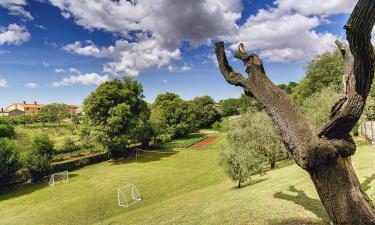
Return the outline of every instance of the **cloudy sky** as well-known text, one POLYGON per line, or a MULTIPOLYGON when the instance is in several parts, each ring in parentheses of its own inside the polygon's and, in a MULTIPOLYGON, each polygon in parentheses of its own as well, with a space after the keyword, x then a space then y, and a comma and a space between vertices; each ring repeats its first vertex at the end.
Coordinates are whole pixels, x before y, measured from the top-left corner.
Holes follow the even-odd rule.
MULTIPOLYGON (((231 54, 237 43, 243 42, 249 51, 259 53, 265 62, 268 74, 275 83, 281 83, 300 80, 304 75, 304 66, 315 56, 325 52, 334 50, 334 40, 345 38, 342 28, 355 4, 354 0, 174 0, 0 0, 0 106, 4 107, 14 102, 35 101, 44 103, 59 102, 74 104, 81 104, 82 100, 102 82, 125 75, 134 77, 143 84, 146 100, 152 102, 159 93, 168 91, 177 93, 186 100, 201 95, 211 95, 217 100, 240 95, 241 89, 227 85, 221 76, 215 63, 213 43, 218 40, 224 40, 231 54)), ((241 63, 232 59, 234 66, 243 71, 241 63)))

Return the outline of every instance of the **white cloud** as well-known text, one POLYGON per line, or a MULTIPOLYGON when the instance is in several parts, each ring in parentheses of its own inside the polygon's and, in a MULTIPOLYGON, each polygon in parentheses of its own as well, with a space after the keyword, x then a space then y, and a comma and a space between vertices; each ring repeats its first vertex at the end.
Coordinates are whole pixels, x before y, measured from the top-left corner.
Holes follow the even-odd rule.
POLYGON ((0 77, 0 88, 8 87, 9 85, 8 86, 8 81, 5 79, 1 79, 0 77))
POLYGON ((38 28, 43 30, 47 30, 47 28, 45 26, 38 24, 33 25, 38 28))
MULTIPOLYGON (((109 58, 113 61, 104 65, 104 71, 116 74, 123 73, 127 75, 136 76, 142 71, 152 67, 167 66, 170 71, 177 70, 172 61, 179 59, 181 54, 179 49, 182 42, 187 42, 193 47, 205 44, 210 44, 212 40, 223 40, 230 43, 233 50, 239 42, 244 42, 248 50, 257 52, 266 60, 277 62, 309 61, 318 54, 335 49, 334 41, 340 37, 327 32, 318 32, 317 28, 323 24, 329 23, 328 16, 351 12, 357 0, 275 0, 272 6, 259 10, 256 14, 249 17, 243 25, 239 26, 235 23, 241 17, 242 5, 241 0, 147 0, 137 1, 79 0, 49 0, 52 4, 59 8, 64 17, 74 19, 76 23, 89 30, 99 29, 113 33, 118 38, 127 40, 117 40, 113 46, 105 47, 99 47, 91 42, 82 43, 76 42, 66 45, 63 49, 72 53, 89 56, 109 58)), ((189 70, 188 66, 184 69, 189 70)))
POLYGON ((168 70, 170 73, 174 73, 178 72, 181 73, 189 71, 192 69, 192 66, 187 64, 188 63, 185 63, 180 67, 174 65, 170 65, 168 66, 168 70))
POLYGON ((247 50, 258 52, 263 59, 275 62, 307 61, 322 53, 335 50, 334 41, 340 37, 327 32, 319 33, 315 29, 319 26, 327 22, 326 16, 333 14, 350 12, 353 6, 353 1, 333 0, 335 1, 324 1, 318 0, 321 4, 311 1, 301 0, 306 3, 305 5, 300 1, 292 0, 277 0, 274 8, 263 9, 259 10, 257 14, 249 17, 244 24, 240 26, 236 35, 227 36, 223 39, 235 44, 231 46, 233 50, 236 49, 239 42, 243 42, 247 50))
POLYGON ((42 63, 43 67, 49 67, 49 63, 48 63, 44 61, 42 63))
POLYGON ((20 16, 26 19, 33 20, 33 17, 30 13, 26 11, 24 7, 27 5, 27 1, 25 0, 0 0, 0 6, 5 8, 9 10, 9 14, 11 15, 20 16))
POLYGON ((35 83, 31 82, 24 85, 27 86, 25 87, 32 89, 36 88, 39 86, 35 83))
POLYGON ((169 50, 160 46, 160 44, 154 39, 150 38, 136 42, 131 43, 125 40, 117 40, 114 46, 104 47, 99 48, 93 42, 88 42, 84 45, 80 42, 71 43, 62 48, 68 52, 88 56, 92 56, 100 58, 110 58, 114 61, 105 64, 103 68, 104 72, 115 74, 121 74, 131 76, 137 76, 142 71, 154 67, 159 67, 170 64, 172 60, 179 59, 180 57, 180 49, 169 50))
POLYGON ((183 41, 187 41, 194 45, 206 43, 214 37, 235 31, 236 27, 235 21, 241 17, 242 4, 240 0, 195 0, 191 1, 181 0, 153 0, 129 1, 89 0, 50 0, 51 3, 59 8, 65 18, 74 18, 76 23, 88 29, 100 29, 121 34, 127 37, 129 36, 129 31, 139 31, 143 34, 151 33, 153 37, 157 38, 160 44, 171 49, 175 49, 183 41))
POLYGON ((56 68, 55 71, 55 73, 65 73, 66 71, 62 68, 56 68))
POLYGON ((4 44, 10 44, 19 45, 29 40, 31 36, 30 34, 25 27, 21 26, 19 26, 16 24, 10 24, 7 29, 5 28, 1 28, 0 26, 0 46, 4 44))
POLYGON ((54 87, 70 86, 75 85, 99 85, 109 80, 109 79, 108 75, 100 75, 96 73, 89 73, 83 74, 78 70, 74 68, 70 68, 70 71, 72 74, 68 76, 63 78, 61 81, 53 82, 52 85, 54 87))

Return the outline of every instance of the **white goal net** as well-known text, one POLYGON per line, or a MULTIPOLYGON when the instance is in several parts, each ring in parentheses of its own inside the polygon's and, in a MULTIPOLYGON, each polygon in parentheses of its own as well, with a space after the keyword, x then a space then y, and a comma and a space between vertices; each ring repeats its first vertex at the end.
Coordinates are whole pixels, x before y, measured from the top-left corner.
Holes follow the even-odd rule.
POLYGON ((52 174, 49 181, 49 186, 53 186, 58 183, 67 183, 69 180, 69 172, 67 171, 62 171, 64 172, 60 172, 52 174))
POLYGON ((128 207, 142 200, 141 196, 138 190, 134 184, 129 184, 117 189, 118 190, 118 203, 120 207, 128 207))

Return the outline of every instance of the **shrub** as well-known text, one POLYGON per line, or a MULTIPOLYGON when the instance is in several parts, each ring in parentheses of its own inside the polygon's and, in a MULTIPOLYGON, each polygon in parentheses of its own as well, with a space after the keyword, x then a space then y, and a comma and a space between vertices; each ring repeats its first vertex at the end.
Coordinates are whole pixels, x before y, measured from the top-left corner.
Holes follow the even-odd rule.
POLYGON ((29 175, 31 176, 33 182, 41 181, 46 174, 50 169, 50 164, 53 158, 54 144, 47 136, 37 136, 32 139, 31 146, 27 153, 26 158, 26 165, 29 171, 29 175))
POLYGON ((0 124, 0 138, 14 138, 15 136, 15 130, 13 126, 9 124, 0 124))
POLYGON ((63 149, 64 151, 72 153, 75 151, 79 150, 80 147, 78 146, 72 138, 68 138, 64 140, 63 149))
POLYGON ((21 166, 19 158, 19 153, 14 143, 14 141, 7 138, 0 138, 0 189, 1 189, 14 182, 16 175, 17 170, 20 169, 21 166))

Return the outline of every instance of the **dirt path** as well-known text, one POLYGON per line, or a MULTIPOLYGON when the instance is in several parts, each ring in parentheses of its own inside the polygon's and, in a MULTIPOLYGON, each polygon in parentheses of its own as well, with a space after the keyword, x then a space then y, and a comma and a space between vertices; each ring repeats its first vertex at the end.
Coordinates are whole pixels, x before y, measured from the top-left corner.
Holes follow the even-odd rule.
POLYGON ((211 144, 215 142, 219 137, 219 135, 211 135, 213 136, 209 136, 205 139, 191 146, 191 148, 202 148, 206 147, 211 144))

